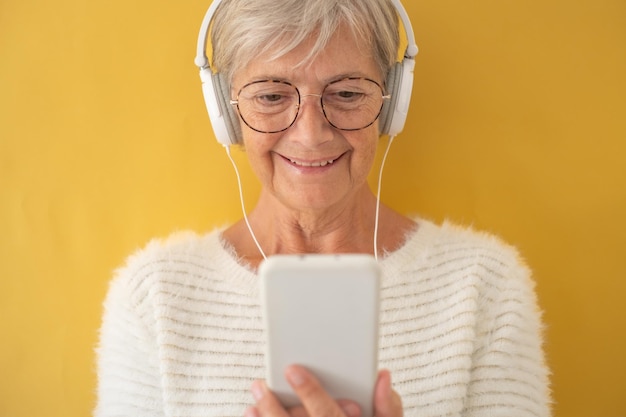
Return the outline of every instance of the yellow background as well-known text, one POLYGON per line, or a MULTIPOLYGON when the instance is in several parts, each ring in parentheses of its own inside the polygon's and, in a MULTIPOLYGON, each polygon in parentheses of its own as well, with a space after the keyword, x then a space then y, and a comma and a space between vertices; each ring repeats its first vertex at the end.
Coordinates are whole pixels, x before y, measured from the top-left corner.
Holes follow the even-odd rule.
MULTIPOLYGON (((189 228, 205 231, 240 217, 235 177, 223 151, 213 140, 193 60, 197 31, 209 0, 165 1, 1 0, 0 15, 0 417, 74 417, 90 415, 95 400, 94 352, 103 299, 112 270, 151 237, 189 228)), ((470 1, 426 0, 407 3, 420 47, 411 113, 405 132, 395 140, 385 173, 383 199, 404 213, 417 214, 439 221, 446 218, 497 233, 520 249, 535 272, 540 302, 545 311, 547 352, 552 372, 556 416, 626 417, 626 283, 626 2, 622 0, 476 0, 470 1)), ((252 205, 259 190, 239 151, 248 203, 252 205)))

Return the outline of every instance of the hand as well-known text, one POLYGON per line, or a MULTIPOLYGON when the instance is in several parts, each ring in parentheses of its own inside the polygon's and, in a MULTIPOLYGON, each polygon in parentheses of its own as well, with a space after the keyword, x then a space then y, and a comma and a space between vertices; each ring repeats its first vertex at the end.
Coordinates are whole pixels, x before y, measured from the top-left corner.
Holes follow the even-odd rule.
MULTIPOLYGON (((252 392, 257 404, 246 410, 245 417, 361 417, 361 411, 359 407, 354 401, 346 400, 334 400, 322 387, 316 378, 304 368, 300 366, 294 365, 287 368, 285 376, 300 399, 303 405, 289 409, 285 409, 263 381, 254 381, 252 388, 252 392)), ((379 372, 374 394, 374 405, 376 417, 402 417, 402 406, 400 397, 391 387, 391 377, 388 371, 384 370, 379 372)))

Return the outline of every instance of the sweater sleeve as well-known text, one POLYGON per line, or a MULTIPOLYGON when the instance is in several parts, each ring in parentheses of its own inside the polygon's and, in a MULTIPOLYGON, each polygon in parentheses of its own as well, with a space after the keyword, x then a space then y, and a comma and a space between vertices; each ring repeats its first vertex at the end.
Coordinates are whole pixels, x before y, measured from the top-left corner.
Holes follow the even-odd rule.
POLYGON ((484 275, 499 277, 490 282, 486 282, 484 295, 480 301, 482 316, 477 325, 476 339, 464 416, 468 417, 489 416, 548 417, 550 413, 549 377, 542 350, 542 331, 541 316, 529 270, 521 263, 515 253, 509 253, 505 262, 492 265, 493 270, 484 275))
POLYGON ((103 320, 101 325, 99 346, 97 350, 98 385, 97 390, 97 404, 94 413, 94 417, 155 417, 164 416, 161 385, 159 374, 158 356, 156 349, 155 336, 149 325, 150 312, 142 304, 146 303, 145 299, 140 301, 133 291, 133 281, 122 274, 112 281, 104 306, 103 320))

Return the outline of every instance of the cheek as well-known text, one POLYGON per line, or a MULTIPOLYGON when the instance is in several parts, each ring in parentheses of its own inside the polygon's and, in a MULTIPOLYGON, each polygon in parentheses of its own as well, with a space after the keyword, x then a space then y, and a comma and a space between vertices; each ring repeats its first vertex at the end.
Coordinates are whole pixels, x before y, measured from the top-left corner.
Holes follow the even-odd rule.
POLYGON ((245 132, 243 139, 243 149, 245 152, 251 167, 255 174, 261 181, 271 175, 272 166, 271 153, 270 151, 275 141, 274 135, 262 134, 255 132, 245 132))
POLYGON ((366 171, 367 175, 375 162, 379 137, 376 130, 374 133, 359 136, 349 140, 353 146, 355 158, 353 162, 354 164, 358 165, 359 169, 366 171))

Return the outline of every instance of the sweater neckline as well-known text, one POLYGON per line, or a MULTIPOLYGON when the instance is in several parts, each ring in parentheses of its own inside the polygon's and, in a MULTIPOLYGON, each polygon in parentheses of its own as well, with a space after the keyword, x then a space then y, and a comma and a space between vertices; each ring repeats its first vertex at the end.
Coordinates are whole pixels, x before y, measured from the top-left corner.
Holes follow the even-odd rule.
MULTIPOLYGON (((415 229, 408 233, 405 241, 399 248, 394 251, 384 253, 382 257, 379 261, 383 269, 392 274, 397 270, 402 268, 402 265, 414 261, 416 254, 423 252, 433 233, 437 227, 430 221, 419 218, 413 218, 417 225, 415 229)), ((227 241, 223 238, 222 234, 225 228, 221 228, 217 233, 212 234, 217 252, 214 261, 218 262, 218 270, 228 271, 231 279, 235 281, 234 283, 250 288, 256 288, 258 279, 257 271, 239 257, 227 241)))

